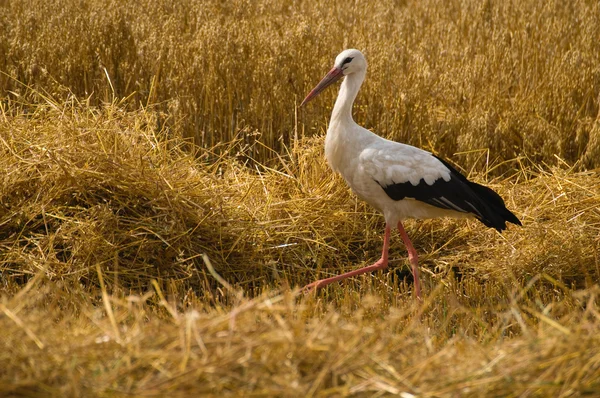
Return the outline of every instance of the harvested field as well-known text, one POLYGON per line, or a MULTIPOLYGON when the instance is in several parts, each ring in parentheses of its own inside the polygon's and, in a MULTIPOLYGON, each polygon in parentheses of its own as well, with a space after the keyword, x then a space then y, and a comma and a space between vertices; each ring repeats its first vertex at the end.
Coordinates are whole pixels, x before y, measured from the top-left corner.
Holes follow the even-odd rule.
POLYGON ((0 235, 0 363, 0 396, 182 396, 186 395, 281 396, 579 396, 600 394, 600 173, 600 41, 600 5, 596 2, 509 3, 464 1, 380 2, 370 8, 341 2, 289 3, 280 0, 251 2, 121 2, 99 1, 0 2, 0 235), (304 110, 295 106, 330 66, 333 56, 346 46, 364 49, 371 67, 355 109, 356 121, 386 137, 417 145, 447 158, 473 180, 496 189, 523 223, 500 234, 470 220, 407 221, 407 230, 420 254, 425 300, 415 301, 405 248, 396 232, 392 236, 390 269, 304 295, 297 286, 372 263, 380 256, 384 218, 355 197, 324 162, 323 138, 335 90, 331 90, 304 110))

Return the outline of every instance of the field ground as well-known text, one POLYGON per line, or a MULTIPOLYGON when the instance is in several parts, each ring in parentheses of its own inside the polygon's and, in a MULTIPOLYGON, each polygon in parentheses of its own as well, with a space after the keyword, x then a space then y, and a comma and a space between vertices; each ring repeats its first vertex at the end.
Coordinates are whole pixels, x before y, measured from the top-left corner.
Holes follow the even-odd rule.
POLYGON ((0 143, 0 396, 182 396, 199 394, 245 396, 592 396, 600 394, 600 161, 600 5, 596 2, 486 2, 464 1, 378 2, 368 14, 358 5, 321 1, 289 5, 285 1, 230 2, 141 2, 137 5, 105 0, 60 2, 0 2, 0 143), (392 235, 391 267, 384 272, 362 276, 309 295, 298 292, 298 285, 372 263, 381 253, 383 218, 353 196, 342 180, 328 169, 322 154, 323 134, 335 89, 302 111, 294 106, 327 69, 338 50, 349 45, 366 49, 371 68, 355 112, 357 121, 387 137, 415 144, 448 158, 471 179, 496 189, 523 223, 500 234, 470 220, 407 221, 407 230, 419 252, 425 292, 422 303, 414 299, 405 250, 397 234, 392 235))

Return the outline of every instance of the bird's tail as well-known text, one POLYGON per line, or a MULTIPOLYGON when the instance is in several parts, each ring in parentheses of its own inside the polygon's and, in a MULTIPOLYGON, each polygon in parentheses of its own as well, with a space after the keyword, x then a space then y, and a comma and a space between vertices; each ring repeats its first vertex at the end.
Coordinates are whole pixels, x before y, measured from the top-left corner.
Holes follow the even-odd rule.
POLYGON ((520 226, 522 225, 520 221, 511 211, 507 209, 503 200, 495 191, 485 186, 469 181, 468 182, 470 187, 473 191, 481 200, 486 205, 487 209, 479 209, 483 217, 478 217, 479 220, 487 226, 498 230, 499 231, 506 229, 506 221, 520 226))

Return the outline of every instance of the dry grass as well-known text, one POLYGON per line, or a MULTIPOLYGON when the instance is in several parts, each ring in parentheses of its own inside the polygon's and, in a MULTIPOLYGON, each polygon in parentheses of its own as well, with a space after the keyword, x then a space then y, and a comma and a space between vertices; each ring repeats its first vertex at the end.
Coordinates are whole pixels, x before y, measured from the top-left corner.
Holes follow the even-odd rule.
POLYGON ((0 396, 244 395, 275 396, 360 396, 413 394, 420 396, 590 396, 600 392, 600 287, 600 175, 590 168, 598 166, 599 12, 598 2, 538 3, 407 2, 375 5, 368 14, 361 6, 320 2, 286 6, 281 1, 240 3, 196 2, 141 2, 139 7, 118 2, 1 2, 0 72, 0 222, 0 396), (495 188, 525 225, 499 234, 473 221, 441 220, 410 222, 406 226, 421 257, 425 291, 424 303, 414 302, 404 246, 393 235, 390 270, 331 286, 315 295, 299 295, 293 287, 374 262, 381 252, 382 217, 355 198, 323 161, 321 130, 333 96, 295 116, 294 103, 319 79, 338 50, 348 45, 366 49, 371 63, 370 76, 357 109, 357 119, 378 132, 451 155, 473 179, 495 188))
MULTIPOLYGON (((228 142, 245 130, 248 142, 257 138, 268 147, 281 150, 296 134, 314 135, 331 109, 333 89, 316 105, 298 115, 300 125, 296 125, 295 106, 329 68, 335 55, 346 46, 365 50, 371 67, 356 110, 357 121, 381 134, 448 155, 466 151, 478 152, 458 157, 460 163, 484 167, 489 149, 490 161, 506 161, 522 155, 555 165, 555 153, 569 162, 589 167, 600 166, 600 122, 597 118, 600 98, 600 4, 596 1, 479 1, 382 1, 366 4, 343 1, 289 2, 277 0, 223 2, 219 0, 195 1, 144 0, 135 2, 63 0, 0 1, 0 69, 21 82, 64 98, 71 92, 94 103, 124 98, 130 109, 155 102, 200 145, 209 148, 220 142, 228 142)), ((0 90, 23 93, 22 88, 7 76, 0 76, 0 90)), ((252 157, 265 161, 272 158, 270 150, 256 145, 252 157)))
POLYGON ((155 394, 196 392, 271 395, 335 395, 409 392, 424 396, 503 394, 572 395, 598 390, 600 371, 597 346, 600 321, 597 309, 600 212, 600 179, 596 174, 559 168, 548 171, 522 167, 509 181, 488 182, 499 190, 526 225, 500 235, 473 222, 441 220, 408 224, 422 258, 427 295, 422 306, 414 303, 401 239, 393 239, 393 268, 382 274, 365 276, 309 297, 298 296, 286 286, 302 285, 321 275, 363 265, 378 258, 381 242, 382 218, 354 199, 341 182, 328 171, 322 159, 320 138, 302 141, 276 169, 253 170, 243 165, 241 143, 230 143, 241 151, 240 158, 214 158, 214 151, 191 152, 187 144, 159 127, 152 111, 125 112, 115 105, 95 109, 75 103, 25 106, 10 103, 3 109, 1 129, 2 194, 0 271, 4 288, 0 309, 3 334, 1 392, 20 395, 155 394), (230 286, 218 284, 202 259, 203 252, 230 286))

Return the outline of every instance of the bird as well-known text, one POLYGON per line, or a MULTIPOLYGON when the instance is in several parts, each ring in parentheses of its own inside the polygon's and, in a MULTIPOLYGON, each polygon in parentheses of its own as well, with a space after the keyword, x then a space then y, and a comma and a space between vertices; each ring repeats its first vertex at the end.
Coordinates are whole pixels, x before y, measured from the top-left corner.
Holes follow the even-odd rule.
POLYGON ((383 214, 386 223, 381 258, 371 265, 329 278, 321 279, 307 285, 303 289, 308 291, 321 288, 335 282, 366 273, 385 269, 388 265, 391 230, 396 226, 406 247, 414 281, 413 290, 417 298, 421 298, 421 285, 419 275, 418 255, 402 223, 406 218, 425 219, 442 217, 465 218, 475 218, 485 225, 500 232, 507 228, 506 222, 521 226, 521 221, 506 207, 502 198, 490 188, 470 181, 446 161, 425 150, 406 144, 385 139, 357 124, 352 117, 353 104, 367 73, 367 61, 362 52, 356 49, 346 49, 337 56, 333 67, 309 93, 300 105, 302 107, 334 83, 343 79, 334 105, 325 139, 324 151, 326 160, 333 171, 339 173, 356 195, 383 214))

